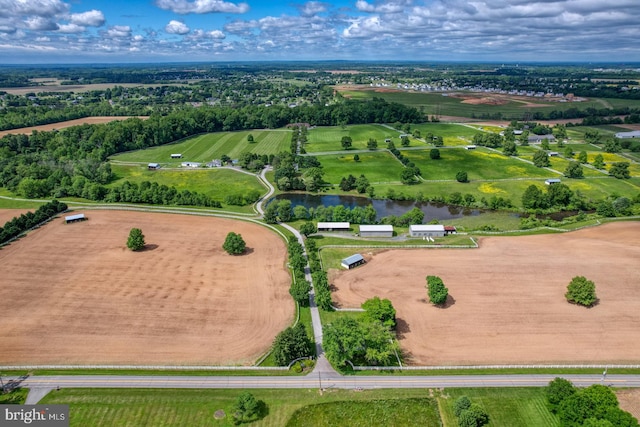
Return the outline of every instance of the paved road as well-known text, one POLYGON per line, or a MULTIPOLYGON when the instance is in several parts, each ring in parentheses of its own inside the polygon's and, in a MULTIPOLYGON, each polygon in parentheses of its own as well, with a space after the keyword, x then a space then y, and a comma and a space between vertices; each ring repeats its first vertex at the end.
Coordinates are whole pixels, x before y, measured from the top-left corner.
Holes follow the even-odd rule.
MULTIPOLYGON (((229 377, 211 376, 207 377, 197 376, 114 376, 110 375, 78 376, 34 376, 23 379, 19 385, 32 389, 79 388, 228 388, 241 389, 261 388, 304 389, 310 388, 369 389, 398 388, 507 387, 543 387, 557 375, 481 375, 439 376, 342 376, 338 374, 327 374, 315 372, 303 377, 235 376, 229 377)), ((615 387, 640 387, 640 375, 607 375, 603 382, 602 375, 562 375, 577 386, 587 386, 593 384, 603 384, 615 387)))

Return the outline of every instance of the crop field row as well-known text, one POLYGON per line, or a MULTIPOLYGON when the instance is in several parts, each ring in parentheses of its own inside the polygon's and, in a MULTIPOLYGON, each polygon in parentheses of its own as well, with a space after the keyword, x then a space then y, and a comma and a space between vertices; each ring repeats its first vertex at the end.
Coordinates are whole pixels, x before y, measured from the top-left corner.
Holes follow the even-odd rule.
MULTIPOLYGON (((321 394, 316 390, 250 390, 257 400, 264 402, 265 408, 260 419, 251 424, 258 426, 352 426, 356 425, 379 426, 393 425, 398 427, 413 426, 418 419, 425 426, 456 426, 457 422, 453 413, 453 404, 457 398, 464 395, 483 407, 490 417, 491 425, 506 425, 514 427, 554 427, 559 425, 558 419, 546 408, 543 388, 486 389, 448 389, 442 393, 422 389, 353 391, 347 390, 334 390, 321 394)), ((65 389, 48 394, 42 404, 69 404, 72 412, 71 426, 151 425, 166 426, 178 425, 205 426, 213 425, 233 426, 232 414, 235 402, 242 390, 83 389, 65 389), (214 412, 224 410, 224 418, 215 421, 214 412)))
POLYGON ((195 136, 174 144, 164 145, 143 150, 124 153, 113 156, 113 160, 125 162, 157 162, 162 164, 177 165, 184 161, 199 162, 208 162, 214 159, 220 159, 223 154, 233 158, 238 158, 242 153, 247 152, 259 154, 276 154, 283 151, 288 151, 291 136, 291 132, 284 130, 253 130, 251 131, 213 133, 195 136), (182 159, 170 159, 173 152, 182 154, 182 159), (254 138, 255 143, 249 143, 246 138, 250 133, 254 138))

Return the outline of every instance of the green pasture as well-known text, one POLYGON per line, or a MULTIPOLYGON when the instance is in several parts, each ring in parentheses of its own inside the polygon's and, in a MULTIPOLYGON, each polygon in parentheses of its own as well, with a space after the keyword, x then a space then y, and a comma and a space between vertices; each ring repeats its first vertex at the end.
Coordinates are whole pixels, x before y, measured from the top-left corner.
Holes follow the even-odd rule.
POLYGON ((111 169, 118 178, 109 185, 114 186, 126 181, 138 184, 143 181, 156 182, 160 185, 166 185, 181 190, 187 190, 202 193, 224 203, 224 198, 229 195, 244 194, 254 189, 262 193, 266 193, 266 189, 255 176, 229 169, 219 168, 193 169, 162 169, 154 171, 149 171, 146 166, 133 166, 114 164, 111 169))
POLYGON ((428 398, 411 398, 407 399, 396 399, 361 401, 347 401, 326 403, 307 406, 296 411, 286 425, 288 427, 303 427, 311 425, 315 427, 356 426, 414 426, 419 419, 422 426, 431 426, 435 427, 440 425, 440 417, 435 400, 428 398))
POLYGON ((348 154, 348 150, 344 150, 341 145, 342 136, 348 136, 352 138, 352 149, 364 150, 367 149, 367 143, 370 138, 376 139, 379 148, 386 148, 385 139, 391 138, 398 147, 400 144, 399 135, 399 131, 387 128, 381 125, 374 124, 364 125, 318 127, 308 130, 308 141, 305 145, 305 149, 308 153, 312 153, 332 151, 344 151, 348 154))
POLYGON ((479 147, 475 150, 455 149, 440 149, 441 158, 437 160, 431 160, 429 151, 407 150, 401 152, 420 168, 424 180, 455 180, 457 171, 467 171, 469 180, 486 179, 529 178, 549 178, 558 176, 549 171, 501 154, 479 147))
POLYGON ((332 184, 339 184, 342 178, 346 177, 350 174, 357 178, 363 173, 371 183, 382 182, 400 182, 400 176, 404 166, 391 154, 386 150, 384 151, 358 154, 360 160, 356 162, 353 158, 353 153, 345 152, 345 154, 335 155, 318 156, 325 173, 324 180, 332 184))
POLYGON ((416 124, 412 125, 412 130, 415 129, 419 130, 423 139, 428 133, 432 133, 435 136, 442 136, 446 146, 462 146, 470 144, 475 134, 480 132, 472 127, 458 124, 444 123, 424 123, 422 124, 416 124))
POLYGON ((19 197, 4 188, 0 188, 0 196, 8 197, 6 198, 0 197, 0 209, 30 209, 35 211, 36 209, 46 202, 41 202, 21 200, 13 200, 14 197, 19 197))
POLYGON ((543 388, 511 388, 507 389, 493 388, 470 388, 468 389, 446 389, 444 393, 437 398, 438 404, 444 427, 456 427, 458 423, 453 411, 453 406, 457 398, 464 396, 468 396, 472 403, 476 403, 483 407, 490 417, 489 426, 530 427, 554 427, 560 425, 558 418, 548 410, 543 388))
MULTIPOLYGON (((221 427, 234 426, 232 416, 237 398, 245 390, 220 389, 76 389, 69 388, 51 392, 42 400, 41 404, 70 404, 70 425, 86 427, 101 426, 188 426, 192 427, 216 425, 221 427), (222 419, 216 420, 213 413, 222 409, 226 416, 222 419)), ((355 391, 334 389, 321 393, 316 389, 289 390, 285 389, 255 389, 250 391, 256 398, 264 403, 263 417, 250 425, 255 426, 285 427, 296 411, 311 407, 307 425, 323 425, 322 422, 333 421, 330 425, 353 425, 384 426, 393 425, 388 423, 377 423, 375 418, 369 418, 365 424, 344 424, 330 411, 330 420, 314 410, 313 405, 324 405, 336 402, 351 406, 358 411, 354 416, 365 417, 369 414, 381 415, 381 410, 387 417, 401 406, 389 400, 407 400, 402 405, 403 409, 421 417, 428 415, 426 426, 439 426, 439 416, 434 402, 427 400, 430 391, 424 389, 378 390, 355 391), (376 409, 373 402, 390 407, 376 409)), ((408 424, 392 424, 398 426, 415 424, 415 418, 408 424)))
POLYGON ((251 130, 247 131, 210 133, 199 135, 174 143, 151 148, 118 154, 111 157, 112 160, 122 162, 140 162, 144 163, 153 162, 159 163, 163 166, 179 166, 183 161, 200 162, 208 162, 214 159, 219 159, 225 154, 233 159, 238 158, 242 153, 249 152, 261 155, 266 154, 276 154, 280 152, 289 150, 292 132, 284 130, 251 130), (179 159, 170 159, 172 153, 180 153, 183 157, 179 159), (254 143, 249 143, 246 137, 250 134, 254 136, 254 143))
POLYGON ((509 230, 515 230, 519 229, 520 223, 520 218, 517 214, 512 212, 492 211, 487 211, 479 215, 467 216, 450 220, 447 220, 447 225, 455 225, 458 231, 468 232, 474 230, 480 229, 484 226, 490 226, 500 231, 509 230))

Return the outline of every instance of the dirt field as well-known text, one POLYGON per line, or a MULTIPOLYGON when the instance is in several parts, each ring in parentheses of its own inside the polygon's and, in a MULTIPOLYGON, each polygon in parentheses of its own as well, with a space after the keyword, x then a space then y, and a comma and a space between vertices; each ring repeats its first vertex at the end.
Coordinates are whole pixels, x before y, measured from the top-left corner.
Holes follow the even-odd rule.
POLYGON ((616 395, 618 398, 620 404, 620 408, 626 411, 631 413, 635 418, 640 420, 640 389, 627 389, 625 390, 617 390, 616 395))
POLYGON ((295 307, 288 293, 290 277, 285 267, 286 247, 281 239, 263 227, 239 221, 194 216, 130 212, 84 211, 89 219, 85 222, 65 225, 62 220, 56 220, 16 243, 0 250, 1 279, 0 308, 3 318, 0 330, 0 364, 207 364, 252 363, 269 347, 277 333, 292 323, 295 307), (249 249, 245 256, 229 256, 220 247, 229 230, 242 234, 249 249), (135 254, 124 247, 131 227, 141 228, 146 237, 147 248, 135 254))
MULTIPOLYGON (((61 122, 45 125, 0 131, 0 138, 8 134, 13 134, 17 135, 21 134, 30 135, 35 130, 40 131, 48 131, 86 124, 100 124, 124 120, 132 117, 130 116, 98 116, 96 117, 89 117, 61 122)), ((148 117, 144 116, 137 116, 145 121, 148 117)))
MULTIPOLYGON (((8 221, 9 221, 15 217, 19 216, 24 213, 29 212, 29 209, 0 209, 0 227, 4 226, 4 224, 8 221)), ((35 211, 36 209, 35 208, 30 211, 35 211)))
POLYGON ((482 238, 479 249, 467 250, 444 249, 438 250, 389 250, 375 254, 365 266, 333 275, 334 299, 343 307, 353 307, 374 296, 390 299, 397 311, 401 346, 408 356, 407 361, 415 365, 558 363, 638 363, 640 352, 640 237, 640 222, 622 222, 560 235, 482 238), (564 296, 571 277, 582 275, 594 281, 599 302, 595 307, 589 309, 567 303, 564 296), (446 308, 438 308, 428 304, 425 286, 427 275, 440 276, 449 289, 450 299, 446 308))

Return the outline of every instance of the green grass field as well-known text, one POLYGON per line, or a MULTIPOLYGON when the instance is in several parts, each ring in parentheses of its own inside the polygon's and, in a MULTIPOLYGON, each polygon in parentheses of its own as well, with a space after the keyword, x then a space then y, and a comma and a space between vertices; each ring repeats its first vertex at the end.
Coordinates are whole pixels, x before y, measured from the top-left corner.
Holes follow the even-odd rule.
MULTIPOLYGON (((319 127, 309 130, 308 135, 308 142, 305 146, 305 150, 310 153, 333 151, 342 151, 341 140, 343 136, 350 136, 352 139, 352 149, 356 149, 363 150, 367 149, 367 143, 370 138, 376 139, 379 148, 386 148, 385 139, 391 138, 398 147, 400 145, 399 132, 376 124, 368 125, 355 125, 343 127, 339 126, 319 127)), ((413 145, 419 144, 414 140, 413 145)), ((344 151, 348 154, 348 149, 344 151)))
POLYGON ((162 169, 155 171, 150 171, 144 166, 133 166, 114 164, 111 169, 118 178, 109 185, 113 186, 118 185, 126 180, 133 183, 139 183, 143 181, 156 182, 161 185, 172 186, 179 190, 187 190, 208 195, 224 203, 224 198, 228 195, 245 194, 249 191, 256 190, 263 194, 267 191, 255 176, 229 169, 220 168, 192 169, 187 170, 175 169, 162 169))
POLYGON ((347 401, 326 403, 307 406, 296 411, 286 425, 288 427, 303 427, 312 425, 316 427, 330 427, 343 426, 347 427, 390 426, 415 426, 418 419, 420 425, 427 427, 440 425, 440 418, 437 406, 434 400, 429 398, 412 398, 410 399, 397 399, 362 401, 347 401))
POLYGON ((261 155, 266 154, 276 154, 289 149, 292 131, 282 130, 249 130, 251 131, 224 132, 205 134, 188 138, 179 142, 146 149, 118 154, 111 157, 113 161, 128 162, 157 162, 164 166, 176 166, 185 161, 200 162, 208 162, 214 159, 219 159, 224 154, 233 159, 238 158, 242 153, 249 152, 261 155), (183 155, 182 159, 170 159, 172 153, 179 153, 183 155), (249 143, 246 139, 249 134, 253 135, 255 143, 249 143))
POLYGON ((323 179, 332 184, 338 185, 342 177, 346 177, 350 174, 358 178, 362 173, 366 176, 370 183, 385 182, 400 182, 400 176, 404 166, 391 154, 387 151, 374 152, 358 154, 360 160, 357 162, 353 160, 354 155, 347 152, 343 155, 334 155, 318 156, 318 160, 321 162, 325 175, 323 179))
POLYGON ((412 125, 412 129, 416 129, 419 130, 423 139, 429 132, 434 135, 443 137, 444 143, 447 146, 455 146, 468 145, 472 140, 475 134, 481 132, 471 127, 463 125, 446 123, 425 123, 412 125))
MULTIPOLYGON (((40 403, 47 404, 70 404, 70 425, 86 427, 99 426, 188 426, 192 427, 213 425, 222 427, 233 426, 232 416, 235 400, 243 390, 229 390, 212 389, 204 390, 182 389, 63 389, 48 394, 40 403), (214 412, 223 409, 227 417, 219 420, 214 420, 214 412)), ((358 392, 347 390, 330 390, 320 394, 317 389, 309 390, 280 390, 258 389, 250 391, 254 396, 266 404, 266 416, 250 425, 281 427, 286 425, 296 411, 310 406, 339 402, 357 407, 360 416, 365 417, 369 414, 379 414, 380 409, 389 414, 402 405, 406 410, 416 414, 429 414, 427 426, 439 426, 436 404, 424 402, 430 392, 420 389, 392 390, 370 390, 358 392), (383 408, 375 409, 366 402, 377 401, 389 401, 399 399, 406 403, 389 402, 389 410, 383 408), (415 402, 407 399, 420 399, 415 402), (425 412, 424 406, 430 407, 425 412), (436 423, 431 424, 432 418, 436 423)), ((311 409, 308 426, 320 425, 322 414, 311 409)), ((410 426, 416 424, 378 424, 372 416, 366 424, 350 424, 372 426, 405 425, 410 426)))
POLYGON ((425 180, 455 180, 457 171, 466 171, 470 180, 484 179, 529 178, 549 178, 558 176, 549 171, 501 154, 480 147, 475 150, 455 149, 440 149, 441 158, 435 161, 430 158, 429 151, 407 150, 400 152, 419 167, 425 180))
POLYGON ((543 388, 513 388, 507 389, 478 388, 474 389, 447 389, 444 393, 448 396, 437 398, 444 427, 457 427, 457 420, 453 412, 453 405, 456 399, 463 395, 469 397, 472 403, 476 403, 483 407, 490 417, 490 422, 486 426, 533 427, 554 427, 560 425, 558 418, 547 409, 543 388))

